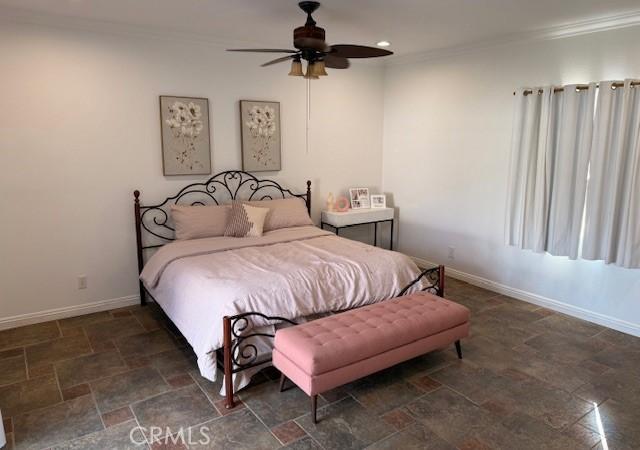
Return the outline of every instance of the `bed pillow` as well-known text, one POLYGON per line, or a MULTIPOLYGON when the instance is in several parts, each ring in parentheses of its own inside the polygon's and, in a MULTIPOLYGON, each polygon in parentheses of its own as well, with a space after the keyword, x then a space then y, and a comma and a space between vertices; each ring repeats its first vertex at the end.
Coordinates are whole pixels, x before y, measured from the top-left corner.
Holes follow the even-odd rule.
POLYGON ((231 211, 226 225, 225 236, 236 237, 258 237, 262 236, 265 219, 270 209, 253 206, 239 201, 233 201, 231 205, 231 211))
POLYGON ((266 218, 264 228, 265 232, 284 228, 310 225, 314 225, 308 213, 305 201, 301 198, 295 197, 290 198, 270 200, 251 201, 246 203, 253 206, 269 208, 269 213, 266 218))
POLYGON ((223 236, 225 232, 227 223, 231 208, 227 205, 199 205, 193 206, 175 205, 171 205, 171 217, 174 223, 175 233, 175 237, 179 240, 194 239, 210 237, 223 236))

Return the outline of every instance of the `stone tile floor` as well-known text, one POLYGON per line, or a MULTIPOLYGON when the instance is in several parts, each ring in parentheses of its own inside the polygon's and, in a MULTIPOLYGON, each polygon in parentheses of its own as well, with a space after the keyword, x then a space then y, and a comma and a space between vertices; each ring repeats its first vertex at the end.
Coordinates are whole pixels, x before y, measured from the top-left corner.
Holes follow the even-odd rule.
POLYGON ((191 448, 230 449, 255 448, 327 449, 368 448, 479 449, 541 449, 604 448, 598 418, 610 449, 640 448, 640 339, 588 323, 453 280, 448 280, 447 297, 468 306, 472 312, 472 336, 463 342, 464 361, 457 360, 453 347, 428 354, 325 394, 321 400, 318 425, 310 423, 308 398, 296 387, 279 394, 275 369, 260 372, 250 387, 240 392, 241 405, 227 412, 218 393, 220 382, 213 384, 199 376, 193 354, 182 337, 169 326, 153 305, 103 312, 0 332, 0 406, 9 440, 8 448, 58 449, 185 448, 162 435, 141 434, 155 425, 174 434, 183 428, 186 439, 191 431, 191 448), (207 426, 207 438, 200 434, 201 426, 207 426))

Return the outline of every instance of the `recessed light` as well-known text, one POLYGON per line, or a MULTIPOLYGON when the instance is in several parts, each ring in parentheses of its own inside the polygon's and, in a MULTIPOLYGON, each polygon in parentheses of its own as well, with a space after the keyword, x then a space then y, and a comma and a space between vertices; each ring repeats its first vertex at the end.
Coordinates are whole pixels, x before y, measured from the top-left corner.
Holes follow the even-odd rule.
POLYGON ((382 41, 378 41, 376 45, 380 47, 387 47, 391 45, 390 42, 384 40, 382 41))

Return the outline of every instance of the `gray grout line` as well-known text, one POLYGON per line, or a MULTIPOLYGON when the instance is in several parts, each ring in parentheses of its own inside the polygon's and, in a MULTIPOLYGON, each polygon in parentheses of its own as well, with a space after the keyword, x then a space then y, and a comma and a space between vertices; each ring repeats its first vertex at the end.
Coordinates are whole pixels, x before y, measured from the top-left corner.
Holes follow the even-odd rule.
MULTIPOLYGON (((96 432, 90 433, 84 435, 78 436, 66 442, 71 442, 77 439, 99 432, 103 431, 107 428, 102 417, 102 414, 97 401, 95 397, 95 394, 89 383, 87 383, 88 387, 89 387, 90 393, 99 418, 101 422, 103 429, 96 432)), ((54 369, 57 381, 60 389, 61 389, 59 383, 59 378, 54 364, 54 369)), ((60 445, 59 443, 55 445, 60 445)), ((63 400, 64 403, 64 397, 63 400)))
MULTIPOLYGON (((98 406, 94 391, 91 387, 91 383, 100 380, 120 375, 141 368, 130 368, 127 364, 118 347, 116 345, 115 350, 124 367, 122 371, 110 376, 81 382, 80 384, 88 383, 91 396, 101 421, 103 428, 106 428, 100 409, 98 406)), ((65 401, 62 395, 61 385, 56 366, 57 362, 79 359, 94 354, 104 353, 95 351, 90 343, 92 353, 78 355, 73 357, 51 363, 53 368, 53 374, 61 398, 61 402, 28 411, 27 413, 43 410, 59 405, 65 401)), ((61 338, 65 337, 60 322, 55 320, 59 335, 55 338, 20 346, 3 349, 3 351, 17 348, 21 348, 27 376, 28 380, 32 379, 29 373, 29 364, 27 360, 27 347, 54 341, 61 338)), ((173 391, 177 391, 190 387, 191 385, 185 386, 175 389, 168 384, 165 376, 156 369, 151 367, 159 373, 163 381, 167 384, 168 390, 136 401, 126 405, 130 408, 137 425, 140 426, 140 422, 130 406, 173 391)), ((440 386, 413 399, 408 404, 412 403, 431 394, 444 388, 448 389, 464 398, 473 404, 482 408, 482 405, 475 402, 445 382, 441 382, 440 386)), ((574 394, 576 391, 590 383, 586 381, 572 391, 552 385, 536 376, 527 374, 529 376, 538 381, 554 388, 568 393, 574 398, 591 403, 574 394)), ((369 410, 356 398, 352 394, 347 392, 345 396, 332 402, 328 402, 319 408, 319 411, 325 410, 333 405, 350 398, 367 411, 369 410)), ((198 390, 203 393, 216 412, 220 413, 214 402, 214 400, 196 380, 190 371, 184 372, 191 377, 196 385, 198 390)), ((295 442, 308 437, 323 449, 323 446, 297 422, 310 413, 307 413, 295 418, 289 419, 305 430, 305 436, 291 442, 295 442)), ((579 424, 580 420, 593 413, 594 408, 592 408, 575 421, 562 428, 560 431, 565 431, 574 425, 578 425, 592 432, 595 431, 590 428, 579 424)), ((248 404, 243 402, 248 411, 270 432, 278 442, 280 442, 263 420, 258 415, 248 404)), ((193 427, 221 419, 241 413, 243 408, 225 415, 210 418, 199 424, 189 426, 193 427)), ((457 361, 452 361, 442 366, 426 370, 416 374, 430 375, 454 364, 457 361)), ((462 362, 473 366, 482 367, 496 374, 503 372, 485 367, 480 363, 476 363, 471 360, 466 360, 462 362)), ((542 331, 530 337, 525 341, 510 348, 510 351, 521 345, 525 345, 529 340, 546 333, 542 331)), ((136 322, 142 326, 144 330, 141 334, 149 333, 156 330, 146 330, 143 325, 137 314, 131 314, 134 318, 136 322)), ((604 328, 588 338, 591 339, 597 339, 608 330, 604 328)), ((389 439, 403 430, 396 430, 395 432, 376 442, 380 442, 389 439)), ((80 328, 84 337, 88 340, 87 332, 83 324, 80 328)), ((552 316, 549 315, 538 319, 530 323, 538 323, 552 316)), ((497 305, 487 308, 482 312, 489 311, 502 305, 497 305)), ((163 330, 173 337, 172 333, 168 331, 161 325, 159 329, 163 330)), ((489 341, 499 343, 489 337, 479 334, 489 341)), ((607 398, 599 403, 599 407, 611 399, 607 398)), ((609 367, 602 376, 615 369, 609 367)), ((94 433, 90 433, 85 435, 75 437, 74 440, 94 433)), ((267 383, 274 383, 274 381, 269 377, 267 383)), ((15 428, 12 433, 12 437, 15 441, 15 428)), ((540 307, 534 311, 547 309, 548 308, 540 307)), ((489 299, 501 296, 503 294, 497 294, 489 299)), ((145 434, 145 440, 149 445, 150 443, 145 434)), ((153 355, 158 354, 171 350, 164 350, 153 355)), ((413 418, 416 418, 408 411, 406 412, 413 418)), ((154 356, 152 355, 141 355, 141 357, 154 356)), ((397 408, 403 408, 408 405, 402 405, 397 408)), ((511 303, 503 303, 508 306, 511 303)), ((613 344, 607 344, 610 346, 616 346, 613 344)), ((177 347, 178 344, 172 339, 177 347)), ((282 423, 290 422, 288 420, 282 423)), ((470 300, 474 300, 471 296, 470 300)))
POLYGON ((25 366, 25 381, 31 379, 30 377, 28 364, 26 351, 26 347, 23 347, 22 350, 23 355, 23 359, 25 366))
POLYGON ((212 400, 208 394, 198 382, 191 374, 188 370, 187 374, 191 377, 198 388, 203 394, 208 401, 213 407, 215 411, 217 411, 220 416, 224 416, 223 415, 216 406, 214 401, 212 400))
POLYGON ((60 324, 59 320, 55 320, 57 327, 59 331, 59 337, 63 337, 64 336, 61 325, 60 324))
MULTIPOLYGON (((571 423, 567 425, 567 429, 572 426, 577 425, 583 426, 585 428, 591 431, 596 431, 589 428, 578 423, 581 421, 581 420, 590 414, 596 409, 592 406, 590 410, 578 418, 578 419, 571 423)), ((607 398, 598 405, 599 406, 606 402, 606 401, 610 399, 607 398)))
MULTIPOLYGON (((291 419, 285 421, 273 427, 274 428, 285 423, 289 422, 293 422, 301 428, 306 434, 306 436, 300 438, 286 445, 288 445, 303 439, 308 436, 321 448, 324 449, 324 447, 297 422, 299 418, 300 419, 310 414, 311 413, 306 413, 291 419)), ((275 435, 271 430, 249 406, 246 402, 243 401, 246 407, 271 433, 280 444, 281 442, 275 435)), ((319 411, 329 406, 337 403, 347 398, 345 397, 331 403, 327 402, 327 404, 322 406, 318 408, 318 412, 319 411)), ((277 384, 276 380, 271 380, 266 383, 272 382, 271 383, 277 384)), ((291 389, 299 389, 295 384, 291 389)), ((351 396, 349 393, 347 396, 351 396)))
POLYGON ((276 441, 280 443, 279 439, 275 435, 271 430, 271 428, 267 426, 259 416, 251 408, 248 403, 247 403, 243 401, 243 405, 244 404, 246 409, 259 421, 274 438, 276 441))
MULTIPOLYGON (((350 398, 364 408, 355 398, 351 393, 346 393, 345 397, 335 401, 322 406, 318 408, 318 412, 328 408, 350 398)), ((292 420, 303 430, 304 430, 307 435, 311 437, 312 440, 322 448, 325 449, 325 448, 320 442, 316 440, 314 436, 309 433, 298 421, 307 416, 311 413, 306 413, 293 419, 292 420)), ((318 418, 319 423, 323 418, 318 418)))
POLYGON ((389 440, 395 436, 400 434, 404 429, 402 430, 395 430, 394 432, 387 436, 364 447, 364 450, 370 449, 374 445, 382 443, 388 440, 389 440))
MULTIPOLYGON (((350 396, 357 404, 363 408, 368 411, 368 408, 358 400, 356 396, 355 396, 351 393, 347 393, 349 398, 350 396)), ((340 401, 341 401, 345 399, 341 399, 340 401)), ((333 403, 337 403, 339 402, 335 402, 333 403)), ((328 405, 327 405, 325 406, 330 406, 328 405)))
MULTIPOLYGON (((42 448, 50 448, 53 446, 57 446, 97 433, 104 431, 106 427, 103 420, 102 421, 102 416, 93 392, 89 386, 91 396, 93 400, 99 418, 103 427, 102 430, 95 431, 74 437, 74 438, 64 441, 55 443, 51 445, 46 445, 42 448)), ((63 397, 61 387, 59 383, 59 379, 54 364, 54 375, 58 389, 61 395, 61 401, 54 404, 28 411, 28 412, 21 414, 22 415, 40 411, 45 410, 52 407, 59 406, 67 402, 63 397)), ((13 424, 14 443, 15 445, 15 420, 13 424)), ((75 398, 68 401, 71 401, 81 397, 77 397, 75 398)))
POLYGON ((103 429, 106 429, 107 427, 103 419, 103 414, 96 399, 95 394, 90 384, 87 383, 88 386, 90 391, 90 394, 94 403, 97 412, 103 427, 103 429))
MULTIPOLYGON (((310 437, 312 441, 318 445, 321 449, 326 449, 326 448, 300 424, 298 423, 298 419, 300 419, 306 415, 306 414, 294 419, 291 420, 304 431, 308 437, 310 437)), ((336 403, 338 402, 333 402, 336 403)))
MULTIPOLYGON (((148 397, 141 399, 135 401, 126 405, 131 411, 139 426, 141 426, 137 417, 134 410, 133 406, 138 404, 160 396, 168 393, 172 393, 189 388, 193 385, 188 385, 175 389, 170 389, 166 391, 152 395, 148 397)), ((212 417, 203 422, 193 425, 188 426, 188 428, 198 426, 217 418, 216 417, 212 417)), ((143 434, 148 445, 150 446, 154 443, 149 441, 149 440, 144 432, 143 434)), ((163 435, 163 436, 159 438, 161 440, 174 434, 163 435)))
POLYGON ((133 409, 131 406, 132 404, 127 405, 127 406, 131 412, 132 415, 135 421, 139 431, 141 433, 145 440, 147 448, 151 449, 151 445, 145 433, 142 431, 143 429, 138 418, 133 409))
POLYGON ((60 394, 61 402, 64 403, 65 401, 60 382, 55 364, 53 364, 54 378, 55 378, 57 387, 60 394))

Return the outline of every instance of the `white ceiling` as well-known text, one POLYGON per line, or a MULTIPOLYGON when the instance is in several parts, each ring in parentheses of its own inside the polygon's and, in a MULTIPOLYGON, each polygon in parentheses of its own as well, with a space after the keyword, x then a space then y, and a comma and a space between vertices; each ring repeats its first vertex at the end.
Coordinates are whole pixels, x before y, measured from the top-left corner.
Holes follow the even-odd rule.
MULTIPOLYGON (((503 36, 527 32, 640 11, 640 2, 635 0, 324 0, 320 9, 314 15, 318 25, 327 29, 327 43, 352 43, 371 45, 382 39, 392 42, 391 50, 400 55, 423 52, 499 39, 503 36)), ((296 0, 0 0, 0 6, 27 10, 41 14, 80 18, 139 27, 159 32, 189 33, 225 42, 261 44, 267 47, 291 47, 292 29, 304 23, 305 15, 298 9, 296 0)))

